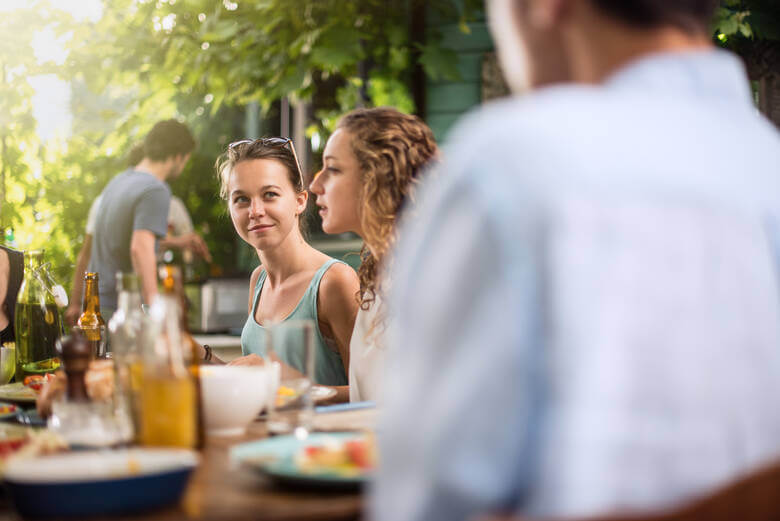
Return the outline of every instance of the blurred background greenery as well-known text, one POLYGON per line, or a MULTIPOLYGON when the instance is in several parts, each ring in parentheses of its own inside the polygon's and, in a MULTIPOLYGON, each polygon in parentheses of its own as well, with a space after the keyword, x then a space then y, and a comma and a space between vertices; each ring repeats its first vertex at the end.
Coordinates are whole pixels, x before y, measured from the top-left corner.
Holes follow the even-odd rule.
MULTIPOLYGON (((81 244, 88 208, 110 178, 124 168, 128 152, 159 119, 175 117, 189 124, 199 144, 183 175, 171 184, 174 193, 184 201, 199 232, 205 237, 214 257, 213 275, 236 275, 248 271, 257 260, 234 234, 223 202, 218 199, 213 163, 229 141, 242 138, 284 134, 294 138, 308 177, 319 168, 321 150, 339 115, 358 106, 390 105, 425 118, 441 140, 461 113, 489 98, 506 94, 486 27, 483 0, 121 0, 25 1, 0 0, 0 234, 20 249, 45 248, 60 281, 69 283, 75 257, 81 244), (67 124, 46 132, 49 121, 64 112, 67 124), (43 89, 40 78, 57 78, 43 89)), ((744 56, 756 91, 756 104, 776 121, 780 121, 780 10, 777 0, 722 0, 712 26, 714 41, 744 56)), ((345 250, 356 249, 349 237, 325 239, 314 216, 311 225, 311 239, 335 250, 334 241, 345 240, 345 250)))

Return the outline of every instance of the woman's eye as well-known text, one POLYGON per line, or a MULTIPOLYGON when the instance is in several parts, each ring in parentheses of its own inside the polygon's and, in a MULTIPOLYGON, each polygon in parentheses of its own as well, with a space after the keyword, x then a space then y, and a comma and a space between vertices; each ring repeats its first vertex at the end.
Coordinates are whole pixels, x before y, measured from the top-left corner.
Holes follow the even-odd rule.
POLYGON ((235 198, 234 196, 233 203, 236 204, 240 204, 248 202, 248 198, 245 196, 236 196, 235 198))
POLYGON ((266 198, 270 198, 277 197, 279 194, 275 192, 269 191, 267 193, 266 191, 264 195, 266 198))

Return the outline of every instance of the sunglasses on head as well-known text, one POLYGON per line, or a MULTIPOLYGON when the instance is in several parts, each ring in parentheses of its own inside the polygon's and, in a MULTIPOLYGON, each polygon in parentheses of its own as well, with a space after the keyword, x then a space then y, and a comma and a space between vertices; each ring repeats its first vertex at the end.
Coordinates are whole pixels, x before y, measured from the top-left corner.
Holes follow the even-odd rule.
POLYGON ((305 190, 305 185, 300 165, 293 143, 292 139, 284 137, 271 137, 267 138, 249 139, 244 139, 233 142, 228 145, 229 150, 242 145, 252 145, 258 143, 263 146, 275 148, 282 148, 288 145, 295 161, 300 180, 301 185, 305 190))

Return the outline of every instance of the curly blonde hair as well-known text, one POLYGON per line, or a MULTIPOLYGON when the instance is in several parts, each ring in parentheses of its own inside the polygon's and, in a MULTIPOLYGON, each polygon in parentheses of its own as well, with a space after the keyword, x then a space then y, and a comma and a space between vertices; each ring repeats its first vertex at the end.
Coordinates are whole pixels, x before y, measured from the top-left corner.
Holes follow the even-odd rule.
POLYGON ((359 302, 362 309, 369 309, 382 285, 377 273, 380 264, 396 243, 396 220, 407 201, 413 199, 415 190, 427 165, 438 156, 438 148, 431 130, 420 118, 402 113, 393 108, 381 107, 355 110, 342 117, 337 126, 349 135, 352 150, 358 160, 362 184, 360 222, 364 245, 360 253, 361 263, 358 273, 360 284, 359 302))

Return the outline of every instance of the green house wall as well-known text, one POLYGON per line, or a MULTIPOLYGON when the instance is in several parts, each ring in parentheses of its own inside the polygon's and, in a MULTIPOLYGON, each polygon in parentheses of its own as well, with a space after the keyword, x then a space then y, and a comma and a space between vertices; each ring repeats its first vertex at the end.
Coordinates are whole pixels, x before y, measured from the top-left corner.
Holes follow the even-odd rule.
POLYGON ((464 33, 458 24, 437 17, 430 9, 426 16, 426 31, 428 35, 441 34, 443 46, 454 50, 458 57, 457 68, 461 77, 457 80, 427 80, 425 88, 425 118, 439 142, 446 138, 448 132, 459 117, 482 101, 482 84, 481 80, 483 56, 494 49, 493 42, 488 30, 484 13, 479 13, 475 20, 467 24, 470 32, 464 33))

